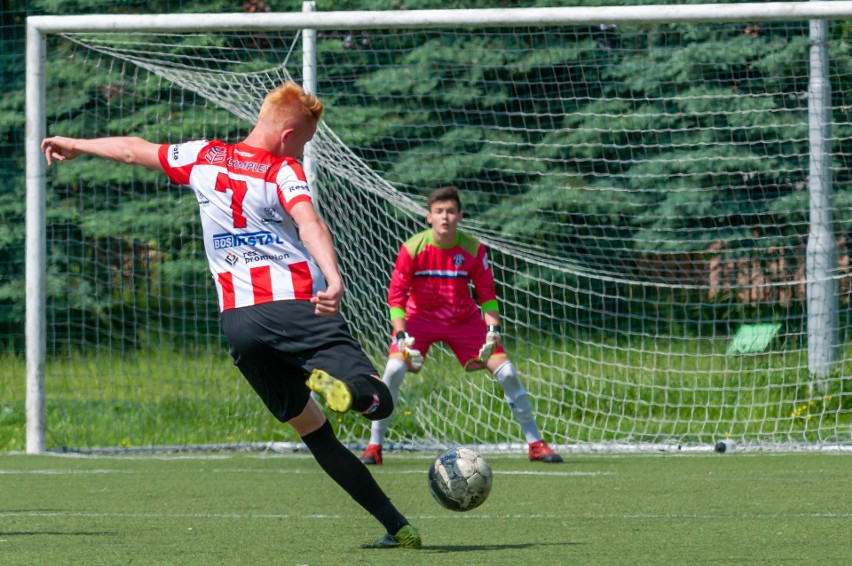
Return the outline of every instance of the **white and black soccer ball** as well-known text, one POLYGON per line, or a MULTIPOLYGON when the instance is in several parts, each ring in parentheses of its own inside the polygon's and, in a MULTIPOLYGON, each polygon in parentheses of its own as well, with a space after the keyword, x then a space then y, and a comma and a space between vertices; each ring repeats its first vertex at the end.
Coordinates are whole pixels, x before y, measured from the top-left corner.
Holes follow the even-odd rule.
POLYGON ((450 510, 463 512, 473 509, 484 503, 491 491, 493 476, 491 467, 481 455, 472 449, 464 447, 453 447, 440 454, 432 463, 429 469, 428 480, 430 492, 439 504, 450 510))

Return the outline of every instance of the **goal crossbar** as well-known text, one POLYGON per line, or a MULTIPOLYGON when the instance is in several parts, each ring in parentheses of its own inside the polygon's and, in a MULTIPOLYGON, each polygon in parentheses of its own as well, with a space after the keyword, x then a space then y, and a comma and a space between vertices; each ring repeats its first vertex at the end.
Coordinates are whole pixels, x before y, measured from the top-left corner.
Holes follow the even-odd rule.
POLYGON ((541 8, 467 9, 429 10, 302 12, 250 14, 174 14, 140 15, 33 16, 28 18, 28 25, 44 33, 103 32, 170 32, 215 31, 219 30, 250 31, 316 29, 435 28, 473 26, 550 26, 637 22, 651 23, 674 22, 731 22, 755 20, 772 21, 823 19, 852 15, 852 1, 826 2, 773 2, 765 3, 575 7, 541 8))

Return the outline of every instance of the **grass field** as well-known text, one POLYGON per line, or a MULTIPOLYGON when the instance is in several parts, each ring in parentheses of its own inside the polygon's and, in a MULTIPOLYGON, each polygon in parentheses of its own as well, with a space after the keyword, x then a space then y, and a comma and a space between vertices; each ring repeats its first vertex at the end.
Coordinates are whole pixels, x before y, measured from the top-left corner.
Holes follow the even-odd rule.
POLYGON ((374 475, 402 511, 421 529, 425 547, 418 551, 360 549, 361 544, 379 537, 382 527, 345 496, 305 453, 228 453, 151 456, 54 456, 0 455, 0 565, 65 564, 296 564, 317 565, 342 564, 737 564, 848 564, 852 526, 852 454, 736 452, 621 455, 571 454, 563 465, 532 464, 518 456, 488 455, 496 476, 490 499, 479 509, 463 514, 442 510, 427 493, 426 472, 431 455, 390 454, 374 475))

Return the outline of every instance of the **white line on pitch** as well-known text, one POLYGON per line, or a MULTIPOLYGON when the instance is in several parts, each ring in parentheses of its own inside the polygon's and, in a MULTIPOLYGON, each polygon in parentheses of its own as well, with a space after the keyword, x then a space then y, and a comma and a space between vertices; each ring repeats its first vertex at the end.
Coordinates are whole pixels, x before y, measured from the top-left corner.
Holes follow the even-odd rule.
MULTIPOLYGON (((95 469, 89 470, 51 470, 47 469, 35 470, 6 470, 0 469, 0 475, 85 475, 108 474, 133 474, 138 472, 130 470, 95 469)), ((607 476, 616 475, 612 472, 552 471, 518 471, 494 471, 495 475, 505 476, 509 475, 528 476, 557 476, 562 477, 607 476)), ((269 473, 298 475, 305 474, 311 475, 325 473, 321 470, 262 469, 228 468, 211 470, 217 473, 235 473, 239 474, 260 473, 269 473)), ((381 475, 426 475, 426 470, 392 470, 383 469, 381 475)))
POLYGON ((47 469, 41 470, 4 470, 0 469, 0 475, 10 475, 14 474, 29 475, 72 475, 95 474, 111 474, 115 473, 120 474, 131 474, 135 473, 134 471, 126 470, 92 469, 94 470, 51 470, 47 469))
MULTIPOLYGON (((590 476, 610 476, 616 474, 613 472, 597 472, 567 471, 563 472, 559 471, 519 471, 494 471, 494 474, 502 476, 509 475, 544 476, 560 476, 567 477, 590 476)), ((211 470, 216 473, 236 473, 240 474, 257 473, 266 473, 289 474, 299 475, 300 474, 320 474, 325 473, 321 470, 263 469, 227 468, 211 470)), ((423 475, 427 474, 427 470, 390 470, 386 469, 376 470, 382 475, 423 475)))
POLYGON ((552 471, 496 471, 493 473, 500 475, 523 475, 546 476, 609 476, 616 474, 613 472, 597 472, 593 471, 589 472, 574 471, 570 472, 552 471))

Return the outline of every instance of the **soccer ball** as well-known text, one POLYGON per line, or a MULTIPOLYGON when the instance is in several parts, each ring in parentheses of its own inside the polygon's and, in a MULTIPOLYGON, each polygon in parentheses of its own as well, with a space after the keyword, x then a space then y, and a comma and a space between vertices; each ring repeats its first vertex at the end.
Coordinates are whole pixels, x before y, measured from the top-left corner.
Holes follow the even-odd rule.
POLYGON ((489 465, 482 456, 472 449, 463 447, 454 447, 443 452, 433 461, 429 469, 428 480, 430 492, 438 503, 447 509, 461 512, 473 509, 481 505, 488 498, 492 485, 492 471, 489 465))

